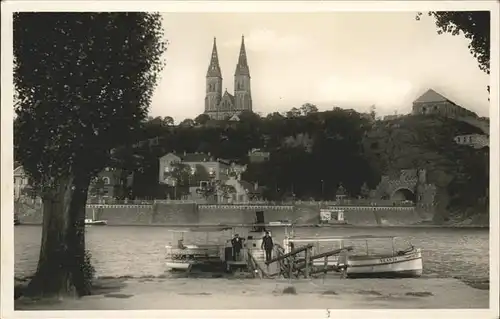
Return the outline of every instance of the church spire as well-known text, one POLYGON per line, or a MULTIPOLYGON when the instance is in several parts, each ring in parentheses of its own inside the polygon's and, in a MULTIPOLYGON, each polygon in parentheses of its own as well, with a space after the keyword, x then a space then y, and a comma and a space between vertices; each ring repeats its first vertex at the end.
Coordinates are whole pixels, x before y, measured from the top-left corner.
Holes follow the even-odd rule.
POLYGON ((210 64, 207 73, 207 77, 222 77, 219 62, 217 49, 216 42, 216 38, 214 37, 213 47, 210 64))
POLYGON ((236 67, 235 76, 241 75, 245 75, 250 76, 250 74, 247 59, 245 45, 244 41, 244 37, 242 34, 242 39, 239 56, 238 61, 238 63, 236 67))

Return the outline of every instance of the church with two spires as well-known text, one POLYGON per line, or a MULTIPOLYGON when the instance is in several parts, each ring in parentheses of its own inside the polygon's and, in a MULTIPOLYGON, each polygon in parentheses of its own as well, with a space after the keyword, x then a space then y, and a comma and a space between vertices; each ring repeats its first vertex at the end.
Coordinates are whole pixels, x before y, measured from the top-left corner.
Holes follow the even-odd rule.
POLYGON ((222 88, 223 80, 217 52, 216 38, 214 38, 212 53, 209 67, 206 76, 206 87, 205 108, 204 113, 208 115, 211 119, 220 120, 235 118, 243 111, 252 111, 252 101, 250 83, 251 78, 245 48, 244 37, 242 36, 241 44, 238 61, 236 67, 234 77, 234 94, 229 93, 226 88, 223 93, 222 88))

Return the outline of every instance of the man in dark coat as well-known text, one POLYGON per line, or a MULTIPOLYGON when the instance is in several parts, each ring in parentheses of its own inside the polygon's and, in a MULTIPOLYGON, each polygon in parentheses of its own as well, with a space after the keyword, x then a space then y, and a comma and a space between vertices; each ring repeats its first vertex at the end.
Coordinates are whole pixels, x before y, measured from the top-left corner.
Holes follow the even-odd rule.
POLYGON ((272 252, 274 245, 272 238, 267 230, 265 233, 265 235, 262 240, 262 244, 261 247, 264 251, 265 249, 265 255, 266 261, 270 261, 272 257, 272 252))
POLYGON ((242 240, 239 236, 238 234, 235 234, 233 239, 231 241, 232 246, 233 250, 233 260, 236 261, 240 259, 240 252, 242 248, 242 240))

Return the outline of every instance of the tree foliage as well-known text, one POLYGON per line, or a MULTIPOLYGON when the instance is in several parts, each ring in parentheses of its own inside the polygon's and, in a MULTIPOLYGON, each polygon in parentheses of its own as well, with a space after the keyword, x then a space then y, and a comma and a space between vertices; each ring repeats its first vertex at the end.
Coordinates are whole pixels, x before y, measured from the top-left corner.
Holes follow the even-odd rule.
POLYGON ((217 158, 227 159, 243 164, 248 164, 247 169, 242 175, 242 179, 251 182, 256 182, 267 189, 265 195, 269 200, 278 200, 294 193, 298 199, 321 198, 331 198, 337 184, 341 182, 354 194, 358 194, 363 183, 373 185, 376 181, 376 177, 369 169, 369 164, 364 158, 362 145, 363 137, 372 124, 367 117, 351 110, 336 109, 324 112, 318 112, 317 107, 311 104, 305 104, 301 109, 306 111, 292 117, 285 117, 276 112, 263 118, 251 112, 242 112, 239 122, 217 121, 212 125, 196 127, 178 125, 174 128, 165 129, 148 127, 142 136, 149 136, 148 129, 160 133, 161 144, 148 151, 156 156, 148 157, 141 166, 152 167, 151 171, 138 177, 141 184, 141 192, 145 190, 145 185, 150 185, 153 194, 158 174, 153 168, 159 157, 169 152, 183 153, 206 152, 217 158), (261 163, 249 163, 248 152, 255 148, 271 152, 270 161, 261 163))
POLYGON ((44 204, 44 221, 41 252, 36 275, 30 285, 35 294, 67 294, 75 291, 80 295, 89 293, 80 265, 85 262, 84 249, 84 231, 85 205, 90 180, 109 163, 111 149, 133 141, 146 115, 159 72, 163 66, 161 58, 166 46, 162 36, 161 19, 159 14, 138 13, 34 13, 23 12, 14 14, 14 81, 18 102, 15 110, 18 121, 14 138, 15 153, 35 187, 39 190, 44 204))
MULTIPOLYGON (((472 55, 477 59, 480 69, 488 74, 490 71, 490 34, 491 16, 490 11, 432 11, 427 13, 434 18, 439 34, 448 33, 455 35, 463 34, 470 42, 468 47, 472 55)), ((422 13, 417 13, 417 20, 421 18, 422 13)))

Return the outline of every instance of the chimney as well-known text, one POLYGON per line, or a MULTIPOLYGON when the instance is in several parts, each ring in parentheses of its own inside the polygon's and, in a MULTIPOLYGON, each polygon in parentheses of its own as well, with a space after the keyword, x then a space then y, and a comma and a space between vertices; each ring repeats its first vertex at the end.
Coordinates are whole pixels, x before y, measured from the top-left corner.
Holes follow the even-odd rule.
POLYGON ((187 154, 187 153, 184 149, 184 156, 188 155, 187 154))
POLYGON ((257 190, 259 185, 258 186, 258 182, 255 182, 254 185, 254 190, 257 190))

